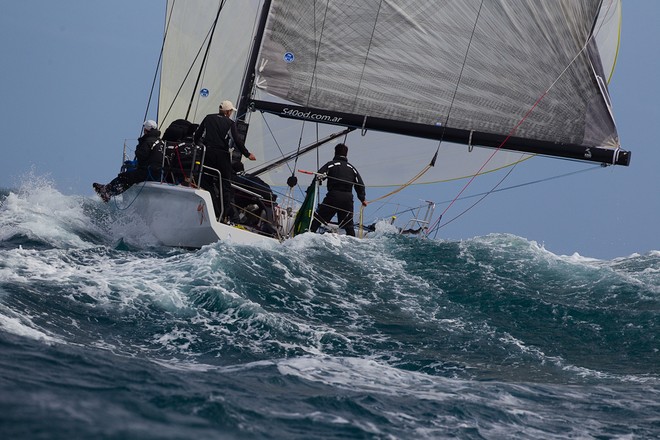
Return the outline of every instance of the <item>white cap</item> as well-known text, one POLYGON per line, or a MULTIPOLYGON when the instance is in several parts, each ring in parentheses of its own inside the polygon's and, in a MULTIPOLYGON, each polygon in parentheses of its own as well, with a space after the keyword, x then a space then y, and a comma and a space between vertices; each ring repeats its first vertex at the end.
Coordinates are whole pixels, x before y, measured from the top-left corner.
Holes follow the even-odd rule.
POLYGON ((237 110, 234 106, 232 102, 228 100, 224 100, 226 101, 222 101, 220 105, 220 110, 223 111, 227 111, 231 110, 235 111, 237 110))
POLYGON ((159 128, 156 122, 152 120, 148 120, 144 122, 143 125, 144 130, 148 131, 159 128))

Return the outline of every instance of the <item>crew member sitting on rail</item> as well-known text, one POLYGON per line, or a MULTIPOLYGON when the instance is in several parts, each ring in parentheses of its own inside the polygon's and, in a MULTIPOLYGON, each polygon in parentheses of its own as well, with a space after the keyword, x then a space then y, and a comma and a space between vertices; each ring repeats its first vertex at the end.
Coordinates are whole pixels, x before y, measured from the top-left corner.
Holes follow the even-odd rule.
POLYGON ((93 187, 95 191, 104 202, 108 202, 112 196, 120 194, 136 183, 148 180, 155 180, 159 181, 161 178, 161 169, 163 161, 163 154, 164 144, 160 138, 161 133, 156 122, 152 120, 146 120, 143 125, 143 134, 138 140, 138 144, 135 151, 135 156, 137 160, 137 166, 134 168, 129 164, 125 166, 115 179, 105 185, 98 183, 93 183, 93 187))

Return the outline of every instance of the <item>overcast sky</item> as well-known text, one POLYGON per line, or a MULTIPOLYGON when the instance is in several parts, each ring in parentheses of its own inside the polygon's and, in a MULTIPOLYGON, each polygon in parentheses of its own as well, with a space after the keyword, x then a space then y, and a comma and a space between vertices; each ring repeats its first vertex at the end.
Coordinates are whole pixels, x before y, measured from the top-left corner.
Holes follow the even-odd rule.
MULTIPOLYGON (((3 130, 0 169, 0 188, 18 188, 31 175, 48 177, 62 194, 94 197, 91 187, 93 181, 109 181, 118 172, 124 140, 139 136, 161 44, 165 4, 164 0, 115 0, 111 2, 96 0, 3 0, 0 18, 0 115, 3 130)), ((556 254, 611 258, 660 249, 660 185, 658 179, 660 164, 660 146, 656 134, 660 116, 658 74, 660 70, 660 29, 656 22, 660 16, 660 0, 624 0, 621 48, 616 70, 610 86, 615 115, 623 148, 633 151, 631 166, 598 169, 493 194, 457 220, 439 231, 438 238, 458 239, 495 233, 511 233, 537 242, 556 254)), ((514 186, 594 167, 560 160, 535 158, 516 168, 502 187, 514 186)), ((456 194, 456 187, 438 189, 425 186, 414 190, 407 200, 430 199, 439 203, 439 213, 456 194)), ((464 204, 445 214, 447 219, 462 213, 464 204)))

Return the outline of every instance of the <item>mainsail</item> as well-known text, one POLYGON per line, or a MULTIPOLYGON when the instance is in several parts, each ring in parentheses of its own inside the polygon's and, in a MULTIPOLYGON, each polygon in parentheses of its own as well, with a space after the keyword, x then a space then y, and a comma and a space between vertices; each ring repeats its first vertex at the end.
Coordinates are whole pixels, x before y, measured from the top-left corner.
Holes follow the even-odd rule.
MULTIPOLYGON (((438 3, 410 0, 169 0, 159 107, 160 124, 182 117, 191 105, 190 121, 198 122, 208 113, 215 112, 220 99, 239 100, 245 80, 256 87, 248 89, 249 109, 258 110, 245 116, 251 123, 246 142, 259 159, 256 165, 290 154, 344 126, 357 128, 348 139, 351 161, 360 167, 362 176, 369 185, 398 185, 429 163, 439 149, 438 162, 417 183, 447 180, 495 170, 536 154, 627 165, 631 154, 621 149, 606 87, 617 56, 621 0, 446 0, 438 3), (255 41, 262 13, 268 13, 262 40, 255 41), (212 34, 208 58, 197 81, 199 67, 212 34), (491 149, 502 146, 493 158, 491 149), (257 77, 245 76, 253 70, 257 77), (246 65, 253 58, 256 65, 246 65)), ((315 169, 332 155, 330 146, 298 158, 298 168, 315 169)), ((295 169, 282 167, 263 177, 271 184, 282 185, 295 169)))

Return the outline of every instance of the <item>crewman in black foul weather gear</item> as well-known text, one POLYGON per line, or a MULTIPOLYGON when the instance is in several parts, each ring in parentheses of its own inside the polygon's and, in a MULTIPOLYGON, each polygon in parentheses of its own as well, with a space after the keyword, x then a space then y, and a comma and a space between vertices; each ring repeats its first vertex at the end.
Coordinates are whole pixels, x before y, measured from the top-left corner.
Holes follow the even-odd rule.
MULTIPOLYGON (((231 101, 226 100, 221 103, 217 114, 210 114, 205 117, 195 132, 194 139, 195 143, 203 142, 206 147, 205 165, 219 170, 222 177, 223 216, 235 222, 237 221, 237 214, 232 207, 234 193, 231 185, 232 167, 230 147, 230 140, 233 140, 233 144, 248 160, 256 160, 255 156, 248 151, 238 133, 235 122, 230 118, 235 109, 231 101)), ((219 205, 215 199, 216 215, 219 215, 219 205)), ((212 188, 205 188, 211 191, 212 188)))
POLYGON ((318 173, 327 176, 327 185, 328 191, 323 201, 319 206, 311 226, 310 230, 316 233, 321 221, 326 224, 337 214, 339 227, 344 229, 347 235, 355 236, 353 221, 353 188, 363 206, 367 206, 365 189, 363 181, 358 171, 347 161, 348 147, 344 144, 336 144, 335 149, 335 155, 332 161, 328 162, 319 169, 318 173))
POLYGON ((105 185, 97 183, 93 183, 93 188, 99 196, 104 202, 108 202, 111 197, 120 194, 125 191, 134 184, 148 180, 154 180, 159 181, 161 178, 161 170, 163 162, 164 144, 160 139, 161 133, 156 122, 152 120, 146 120, 143 125, 143 134, 138 140, 138 144, 135 151, 135 157, 137 161, 136 167, 127 169, 118 174, 118 176, 109 183, 105 185))

